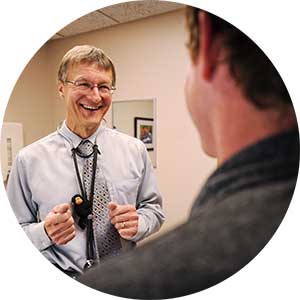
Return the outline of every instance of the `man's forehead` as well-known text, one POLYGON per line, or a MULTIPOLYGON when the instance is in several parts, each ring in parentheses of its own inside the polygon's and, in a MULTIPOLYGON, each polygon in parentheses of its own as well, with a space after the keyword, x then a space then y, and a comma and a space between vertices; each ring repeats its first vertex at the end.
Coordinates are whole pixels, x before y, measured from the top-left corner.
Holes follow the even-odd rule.
POLYGON ((80 62, 76 62, 78 63, 74 63, 69 66, 68 71, 69 75, 71 75, 71 74, 75 76, 78 75, 78 76, 83 75, 81 76, 88 75, 105 75, 110 77, 111 79, 112 77, 112 70, 110 69, 104 69, 106 68, 102 66, 97 63, 92 63, 80 62))
POLYGON ((93 70, 101 72, 111 72, 111 70, 106 68, 102 65, 96 62, 88 63, 90 62, 75 62, 71 64, 70 64, 68 68, 70 72, 74 72, 82 70, 84 71, 85 70, 90 71, 88 70, 93 70))

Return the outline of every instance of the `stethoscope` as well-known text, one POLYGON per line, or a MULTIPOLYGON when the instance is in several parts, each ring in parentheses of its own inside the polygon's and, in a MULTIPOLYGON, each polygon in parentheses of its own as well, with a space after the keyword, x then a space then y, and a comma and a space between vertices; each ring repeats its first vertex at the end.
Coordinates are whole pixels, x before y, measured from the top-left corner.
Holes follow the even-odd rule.
POLYGON ((95 246, 94 241, 94 237, 92 219, 93 219, 92 212, 94 193, 96 173, 97 165, 97 155, 101 154, 99 150, 96 141, 96 137, 93 147, 93 151, 86 155, 81 152, 80 149, 76 148, 73 143, 72 140, 63 133, 60 126, 58 126, 57 130, 59 134, 67 140, 70 144, 72 148, 71 149, 72 157, 75 169, 76 175, 80 190, 81 195, 77 194, 73 196, 71 201, 74 211, 79 218, 78 225, 83 229, 87 229, 86 233, 87 237, 86 252, 87 260, 85 268, 90 268, 95 262, 97 258, 95 246), (92 174, 90 191, 89 196, 83 185, 78 166, 77 155, 82 158, 87 159, 93 156, 92 174))

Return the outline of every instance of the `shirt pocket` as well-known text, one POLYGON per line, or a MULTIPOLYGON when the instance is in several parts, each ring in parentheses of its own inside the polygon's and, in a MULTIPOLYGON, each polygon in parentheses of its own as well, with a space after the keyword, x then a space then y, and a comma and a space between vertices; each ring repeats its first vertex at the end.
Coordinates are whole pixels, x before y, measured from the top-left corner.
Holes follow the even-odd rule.
POLYGON ((135 179, 117 180, 112 183, 113 186, 114 196, 112 200, 119 204, 129 204, 136 205, 136 203, 138 195, 139 185, 140 179, 138 178, 133 178, 135 179))

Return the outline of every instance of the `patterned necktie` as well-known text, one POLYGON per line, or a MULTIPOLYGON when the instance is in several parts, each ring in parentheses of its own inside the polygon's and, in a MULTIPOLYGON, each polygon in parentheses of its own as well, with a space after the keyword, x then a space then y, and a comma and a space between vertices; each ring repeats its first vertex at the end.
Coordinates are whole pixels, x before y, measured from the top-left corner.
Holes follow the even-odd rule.
MULTIPOLYGON (((121 244, 119 234, 110 220, 109 215, 109 210, 107 206, 110 201, 107 184, 103 175, 99 167, 97 167, 96 170, 92 210, 93 220, 93 231, 96 248, 95 246, 96 256, 96 260, 101 260, 109 256, 114 256, 120 254, 121 244)), ((87 197, 90 197, 93 169, 93 155, 89 156, 91 157, 85 158, 83 170, 83 183, 87 197)), ((93 151, 93 144, 88 140, 83 140, 78 147, 79 151, 84 155, 90 155, 93 151)))

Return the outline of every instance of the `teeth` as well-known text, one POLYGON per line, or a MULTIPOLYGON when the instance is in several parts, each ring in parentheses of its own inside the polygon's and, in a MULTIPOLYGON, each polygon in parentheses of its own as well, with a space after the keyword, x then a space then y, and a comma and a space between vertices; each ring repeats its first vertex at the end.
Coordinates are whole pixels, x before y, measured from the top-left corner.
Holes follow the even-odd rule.
POLYGON ((102 105, 94 107, 83 104, 81 104, 82 107, 89 110, 97 110, 102 107, 100 106, 102 105))

